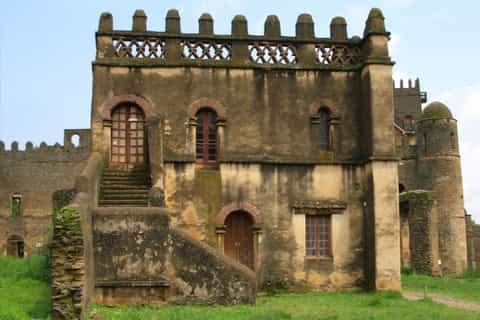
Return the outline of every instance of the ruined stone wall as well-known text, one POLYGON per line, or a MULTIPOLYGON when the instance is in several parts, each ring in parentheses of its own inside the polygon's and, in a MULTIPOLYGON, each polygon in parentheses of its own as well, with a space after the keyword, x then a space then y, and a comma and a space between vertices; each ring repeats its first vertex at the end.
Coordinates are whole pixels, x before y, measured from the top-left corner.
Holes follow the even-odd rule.
POLYGON ((53 218, 53 237, 51 245, 51 264, 52 286, 52 315, 53 319, 79 319, 82 309, 83 289, 85 281, 85 270, 84 247, 83 236, 81 226, 81 218, 79 212, 73 208, 69 207, 64 207, 57 212, 53 218))
POLYGON ((243 208, 255 216, 258 229, 261 233, 256 260, 256 268, 259 285, 331 287, 346 287, 359 286, 363 278, 363 210, 362 205, 366 190, 362 187, 365 183, 365 173, 361 167, 345 165, 291 165, 228 163, 221 164, 218 170, 196 168, 194 164, 167 163, 165 167, 165 198, 167 207, 174 209, 171 222, 195 238, 206 242, 222 251, 218 244, 219 231, 223 230, 226 215, 236 209, 240 209, 245 202, 255 209, 243 208), (303 201, 316 201, 325 206, 324 210, 332 214, 332 257, 327 259, 306 257, 305 246, 305 214, 318 214, 314 206, 308 210, 300 205, 294 204, 303 201), (337 211, 331 204, 346 205, 337 211))
POLYGON ((169 224, 169 213, 165 209, 153 208, 99 208, 94 211, 94 238, 96 281, 96 301, 110 305, 121 303, 178 303, 222 304, 254 303, 256 292, 255 274, 247 268, 219 253, 213 248, 192 238, 178 229, 172 228, 169 224))
MULTIPOLYGON (((89 155, 89 144, 81 145, 76 147, 70 144, 63 146, 58 145, 48 146, 42 143, 39 147, 33 147, 32 143, 27 143, 25 150, 19 150, 17 143, 13 143, 10 150, 5 150, 4 144, 0 142, 0 253, 5 254, 7 238, 12 235, 18 235, 25 239, 25 254, 29 254, 44 250, 48 240, 50 216, 52 212, 52 195, 56 190, 73 188, 75 176, 80 173, 89 155), (12 194, 21 195, 20 216, 12 217, 12 194)), ((81 130, 80 134, 84 137, 82 141, 88 142, 88 134, 81 130)), ((70 135, 74 134, 77 130, 70 130, 70 135)))

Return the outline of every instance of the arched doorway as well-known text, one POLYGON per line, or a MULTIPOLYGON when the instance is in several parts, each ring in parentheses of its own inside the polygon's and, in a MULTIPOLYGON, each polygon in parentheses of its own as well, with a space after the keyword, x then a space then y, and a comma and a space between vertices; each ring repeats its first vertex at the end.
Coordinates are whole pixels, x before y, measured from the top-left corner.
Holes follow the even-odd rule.
POLYGON ((128 103, 130 104, 123 104, 115 108, 112 113, 111 149, 111 161, 114 166, 123 166, 129 168, 137 166, 142 166, 146 160, 146 145, 145 122, 145 115, 141 108, 134 104, 128 103))
POLYGON ((11 235, 7 240, 7 255, 9 256, 13 256, 21 258, 25 257, 24 256, 24 241, 22 237, 17 235, 11 235))
POLYGON ((254 270, 254 239, 253 235, 254 229, 253 230, 254 222, 250 214, 244 211, 238 210, 240 211, 234 211, 228 215, 225 221, 225 229, 224 248, 225 254, 229 256, 250 268, 254 270))

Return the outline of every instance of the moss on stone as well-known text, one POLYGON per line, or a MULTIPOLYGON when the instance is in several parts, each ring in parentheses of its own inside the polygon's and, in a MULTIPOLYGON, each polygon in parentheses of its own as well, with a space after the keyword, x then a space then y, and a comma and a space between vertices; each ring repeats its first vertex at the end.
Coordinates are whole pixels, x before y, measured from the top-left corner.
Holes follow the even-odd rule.
POLYGON ((432 102, 424 109, 422 115, 422 119, 453 119, 452 113, 450 111, 447 106, 439 102, 432 102))

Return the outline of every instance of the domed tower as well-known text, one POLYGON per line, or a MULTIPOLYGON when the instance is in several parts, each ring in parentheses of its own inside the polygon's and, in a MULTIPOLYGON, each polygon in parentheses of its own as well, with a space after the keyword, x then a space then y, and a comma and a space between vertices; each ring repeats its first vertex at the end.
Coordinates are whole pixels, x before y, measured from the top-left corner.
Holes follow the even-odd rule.
POLYGON ((466 235, 461 168, 457 131, 457 122, 448 108, 440 102, 432 102, 423 111, 417 129, 418 161, 418 184, 420 188, 433 191, 433 196, 435 203, 432 213, 432 228, 435 235, 438 231, 438 250, 433 245, 434 256, 439 258, 441 262, 441 268, 444 273, 462 273, 467 268, 466 235))

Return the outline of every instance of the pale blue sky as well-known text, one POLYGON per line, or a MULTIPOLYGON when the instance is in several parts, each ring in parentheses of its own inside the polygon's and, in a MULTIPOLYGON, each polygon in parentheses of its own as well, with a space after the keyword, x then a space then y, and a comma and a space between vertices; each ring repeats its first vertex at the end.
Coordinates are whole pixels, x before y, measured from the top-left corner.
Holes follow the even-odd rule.
POLYGON ((209 12, 215 18, 215 33, 229 34, 232 17, 237 14, 244 14, 249 22, 249 33, 262 35, 264 18, 270 14, 279 15, 283 35, 293 35, 297 16, 304 11, 313 15, 317 36, 328 36, 330 19, 338 14, 347 18, 349 35, 361 35, 369 9, 376 6, 383 10, 388 30, 392 32, 391 55, 397 63, 393 70, 396 78, 420 77, 422 90, 428 91, 429 100, 442 100, 451 108, 459 123, 465 192, 466 208, 480 221, 480 179, 480 171, 476 168, 480 160, 480 144, 475 129, 480 121, 480 87, 478 58, 480 54, 478 18, 480 2, 469 0, 458 1, 392 0, 362 1, 358 0, 332 1, 309 0, 283 1, 236 1, 232 0, 214 1, 147 1, 105 0, 61 1, 15 0, 0 3, 0 138, 8 147, 13 140, 19 141, 21 149, 28 140, 38 146, 43 140, 50 144, 63 141, 63 128, 89 128, 91 93, 91 63, 95 54, 94 33, 98 25, 98 18, 101 12, 110 11, 114 16, 115 29, 131 29, 131 15, 136 8, 143 8, 149 17, 148 26, 150 30, 163 31, 165 14, 169 8, 179 8, 183 32, 196 32, 200 13, 209 12))

